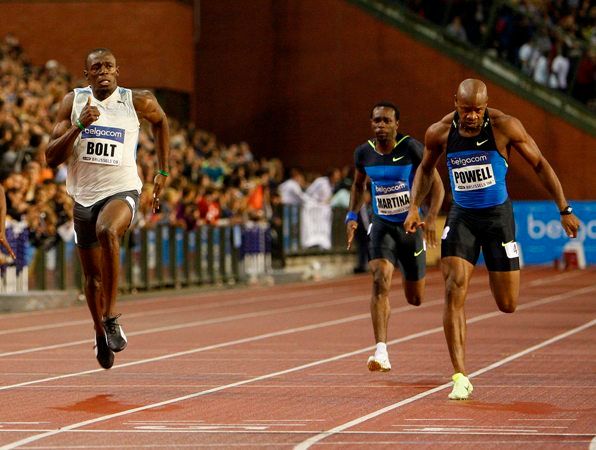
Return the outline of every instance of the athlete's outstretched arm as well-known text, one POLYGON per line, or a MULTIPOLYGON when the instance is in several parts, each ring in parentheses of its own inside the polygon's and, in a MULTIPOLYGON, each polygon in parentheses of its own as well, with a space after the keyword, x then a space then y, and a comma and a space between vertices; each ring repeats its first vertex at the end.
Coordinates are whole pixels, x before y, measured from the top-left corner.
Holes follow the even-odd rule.
POLYGON ((433 170, 432 181, 432 185, 430 189, 430 202, 428 211, 425 218, 425 238, 427 242, 431 247, 435 247, 437 245, 436 230, 436 226, 435 221, 443 202, 445 190, 439 174, 436 168, 433 170))
MULTIPOLYGON (((137 114, 141 118, 146 119, 151 125, 157 153, 158 163, 158 170, 162 171, 166 173, 169 171, 169 156, 170 152, 169 143, 169 127, 167 117, 154 95, 150 91, 142 90, 135 90, 133 93, 133 100, 137 114)), ((153 211, 156 212, 159 208, 159 196, 165 184, 166 178, 163 174, 158 172, 155 177, 154 181, 153 200, 153 211)))
MULTIPOLYGON (((425 145, 422 160, 416 171, 412 187, 412 191, 409 211, 404 224, 406 232, 413 233, 419 227, 424 225, 419 216, 419 209, 423 201, 433 186, 434 176, 436 172, 436 166, 439 158, 443 152, 446 137, 445 132, 445 124, 441 121, 430 126, 425 135, 425 145)), ((440 204, 435 206, 438 210, 440 204)), ((447 132, 450 126, 447 125, 447 132)))
MULTIPOLYGON (((533 138, 527 132, 519 120, 511 116, 505 116, 495 124, 509 139, 510 146, 514 148, 532 167, 544 187, 550 194, 554 200, 559 210, 562 211, 568 204, 566 199, 560 182, 556 174, 546 159, 542 154, 533 138)), ((570 237, 576 237, 579 226, 579 222, 575 214, 561 215, 561 222, 566 234, 570 237)))
MULTIPOLYGON (((349 206, 349 211, 357 215, 361 208, 364 201, 364 193, 366 189, 366 181, 367 177, 366 174, 357 169, 356 169, 353 183, 351 189, 350 201, 349 206)), ((350 250, 353 240, 355 231, 358 225, 357 220, 349 220, 346 225, 347 250, 350 250)))

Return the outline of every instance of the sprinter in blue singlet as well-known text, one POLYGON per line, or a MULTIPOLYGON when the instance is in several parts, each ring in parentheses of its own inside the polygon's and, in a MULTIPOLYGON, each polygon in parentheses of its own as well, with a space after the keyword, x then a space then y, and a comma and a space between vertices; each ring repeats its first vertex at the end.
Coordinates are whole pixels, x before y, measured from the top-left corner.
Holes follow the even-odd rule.
POLYGON ((460 84, 455 97, 455 110, 428 128, 426 133, 424 155, 413 184, 411 206, 404 225, 407 232, 415 232, 420 225, 418 207, 431 186, 433 173, 440 156, 445 152, 453 199, 453 203, 442 235, 441 254, 441 266, 446 285, 446 303, 444 311, 444 330, 454 370, 452 391, 448 397, 452 399, 468 399, 473 389, 465 371, 465 338, 466 326, 464 306, 467 292, 473 270, 482 249, 489 275, 491 290, 500 310, 509 314, 516 309, 519 291, 519 253, 515 238, 515 227, 512 209, 505 183, 505 178, 511 149, 517 151, 530 165, 554 200, 561 214, 561 223, 568 236, 576 238, 579 223, 567 202, 557 176, 519 120, 500 111, 487 108, 488 98, 486 85, 481 80, 467 79, 460 84))
MULTIPOLYGON (((373 294, 371 300, 371 314, 377 347, 375 354, 369 357, 367 364, 370 371, 387 371, 391 369, 386 346, 388 321, 390 313, 389 293, 394 267, 398 264, 402 273, 405 297, 410 304, 419 306, 424 295, 426 258, 426 245, 421 230, 411 234, 405 234, 403 224, 410 206, 410 187, 416 170, 422 158, 423 144, 409 136, 397 133, 399 122, 399 110, 392 102, 380 102, 373 106, 371 114, 371 125, 375 138, 367 141, 355 150, 355 175, 352 187, 349 212, 346 217, 348 249, 351 245, 357 225, 357 213, 363 204, 367 178, 371 181, 373 215, 369 229, 369 266, 373 276, 373 294)), ((430 204, 428 212, 426 235, 430 245, 435 245, 434 221, 442 203, 444 191, 440 176, 434 170, 430 204)))

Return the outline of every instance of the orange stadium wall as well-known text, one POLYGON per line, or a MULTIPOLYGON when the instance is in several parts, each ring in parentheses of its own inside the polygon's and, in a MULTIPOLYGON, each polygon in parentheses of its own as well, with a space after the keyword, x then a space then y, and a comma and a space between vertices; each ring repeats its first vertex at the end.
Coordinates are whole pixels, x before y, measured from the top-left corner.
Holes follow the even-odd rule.
MULTIPOLYGON (((327 167, 352 164, 353 149, 370 135, 368 120, 371 105, 379 99, 390 99, 397 103, 402 111, 400 130, 422 140, 427 127, 452 109, 454 93, 460 81, 469 77, 480 77, 474 71, 426 46, 343 0, 201 0, 201 30, 197 50, 196 83, 198 87, 196 108, 199 126, 213 131, 227 143, 246 139, 258 154, 281 157, 287 165, 299 165, 309 170, 324 171, 327 167)), ((593 137, 493 83, 487 82, 491 106, 514 115, 521 119, 559 175, 568 197, 574 199, 595 198, 596 182, 593 174, 595 145, 593 137)), ((548 197, 529 166, 517 156, 513 156, 509 177, 510 194, 516 199, 539 199, 548 197)))
POLYGON ((91 48, 108 47, 115 53, 120 69, 120 82, 123 86, 165 89, 191 94, 194 89, 193 5, 174 0, 152 1, 104 1, 100 2, 80 1, 28 1, 0 2, 0 38, 10 32, 17 36, 34 64, 40 65, 51 59, 57 60, 68 68, 71 73, 82 78, 84 57, 91 48))

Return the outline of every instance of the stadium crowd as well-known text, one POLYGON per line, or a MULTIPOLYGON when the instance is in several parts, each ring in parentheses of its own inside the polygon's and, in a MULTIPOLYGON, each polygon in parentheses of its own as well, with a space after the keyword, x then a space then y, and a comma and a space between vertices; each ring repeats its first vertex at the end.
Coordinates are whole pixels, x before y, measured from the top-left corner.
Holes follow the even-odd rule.
POLYGON ((593 110, 596 110, 596 7, 591 0, 510 0, 499 2, 485 0, 397 0, 422 17, 444 28, 446 35, 456 43, 479 47, 519 68, 529 77, 538 83, 570 94, 593 110))
MULTIPOLYGON (((152 182, 156 168, 153 142, 148 128, 141 128, 137 159, 144 186, 139 211, 135 218, 137 226, 150 227, 159 224, 178 225, 190 230, 202 224, 240 223, 249 220, 279 220, 274 210, 279 203, 294 204, 312 201, 347 207, 351 181, 349 168, 330 170, 324 177, 292 169, 284 179, 284 167, 279 159, 256 158, 247 142, 224 146, 213 134, 191 125, 184 125, 170 118, 171 155, 169 183, 162 196, 161 210, 155 215, 151 210, 152 182)), ((596 7, 588 0, 511 0, 498 4, 485 0, 443 0, 440 5, 430 0, 397 0, 432 22, 446 27, 446 33, 456 41, 483 47, 518 67, 537 82, 572 94, 591 108, 596 110, 596 7)), ((26 224, 32 244, 37 247, 50 246, 58 239, 72 240, 72 200, 66 192, 64 164, 54 171, 46 166, 44 155, 60 100, 74 87, 83 85, 84 80, 77 80, 54 59, 41 66, 32 64, 15 35, 7 35, 0 42, 0 179, 6 191, 8 217, 13 221, 26 224)))
MULTIPOLYGON (((350 169, 344 169, 343 183, 339 182, 342 177, 338 169, 323 177, 293 169, 288 182, 284 183, 284 167, 279 159, 256 158, 246 142, 225 146, 213 134, 190 125, 184 126, 170 117, 170 170, 169 183, 162 195, 160 212, 154 214, 151 209, 153 184, 157 161, 149 127, 141 129, 137 153, 137 162, 144 185, 138 212, 135 216, 135 226, 150 227, 160 224, 172 224, 191 230, 203 224, 241 223, 250 220, 279 220, 273 209, 283 201, 292 204, 314 201, 329 204, 336 188, 349 188, 351 181, 347 178, 350 169), (296 198, 288 197, 290 191, 297 194, 296 198)), ((41 67, 32 64, 15 36, 7 35, 0 43, 0 178, 6 191, 8 221, 23 224, 29 229, 30 242, 36 247, 50 248, 58 239, 69 240, 73 238, 72 213, 73 201, 66 192, 66 170, 63 164, 53 171, 46 165, 44 156, 58 106, 64 95, 74 87, 83 85, 84 80, 76 80, 57 61, 51 60, 41 67)), ((347 190, 343 189, 335 203, 347 207, 347 190)))

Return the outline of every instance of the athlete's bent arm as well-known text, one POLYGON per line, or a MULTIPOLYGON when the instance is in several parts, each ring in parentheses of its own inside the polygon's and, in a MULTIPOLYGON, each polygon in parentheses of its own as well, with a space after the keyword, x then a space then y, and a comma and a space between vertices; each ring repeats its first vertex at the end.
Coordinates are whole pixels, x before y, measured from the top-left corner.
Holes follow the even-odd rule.
POLYGON ((53 169, 68 159, 72 152, 73 145, 81 130, 75 125, 71 123, 70 115, 71 115, 74 97, 74 93, 71 92, 65 96, 59 108, 57 115, 57 121, 54 127, 51 135, 51 139, 46 150, 46 160, 48 165, 53 169))
POLYGON ((15 260, 16 256, 13 250, 7 240, 5 232, 5 223, 7 211, 7 207, 6 202, 5 193, 4 189, 2 185, 0 185, 0 245, 7 251, 10 256, 15 260))
MULTIPOLYGON (((434 176, 436 172, 436 166, 439 158, 443 152, 444 141, 443 136, 444 123, 440 122, 430 126, 425 135, 425 146, 422 160, 416 171, 412 187, 412 192, 410 206, 404 225, 406 232, 411 233, 415 232, 417 228, 423 224, 419 215, 419 209, 424 199, 429 192, 434 183, 434 176)), ((441 208, 439 204, 436 208, 441 208)))
MULTIPOLYGON (((353 213, 357 215, 361 209, 364 199, 364 193, 366 189, 366 174, 356 169, 353 183, 351 189, 351 193, 349 207, 349 212, 353 213)), ((355 231, 358 225, 357 220, 349 220, 346 225, 347 249, 350 250, 353 240, 355 231)))
MULTIPOLYGON (((561 184, 556 174, 546 159, 542 154, 533 138, 527 132, 519 120, 511 116, 506 116, 501 121, 497 121, 497 128, 509 138, 510 145, 521 154, 521 155, 532 167, 544 187, 551 194, 560 212, 568 205, 561 184)), ((574 238, 577 237, 577 232, 579 228, 579 222, 576 216, 572 214, 561 215, 561 223, 567 235, 574 238)))
POLYGON ((137 114, 140 119, 146 119, 151 125, 155 143, 159 171, 155 176, 154 180, 153 201, 153 209, 155 213, 159 208, 159 196, 164 187, 167 175, 165 175, 161 172, 169 173, 169 155, 170 151, 169 144, 169 127, 167 117, 154 95, 150 91, 142 90, 135 90, 133 93, 133 100, 137 114))

